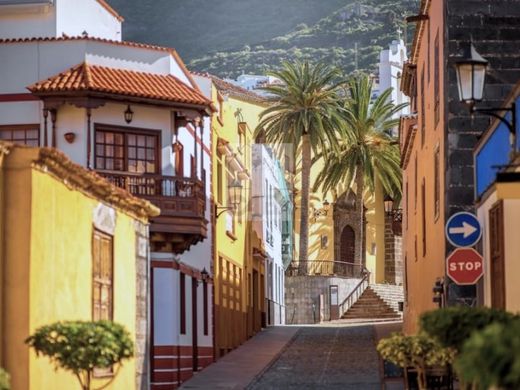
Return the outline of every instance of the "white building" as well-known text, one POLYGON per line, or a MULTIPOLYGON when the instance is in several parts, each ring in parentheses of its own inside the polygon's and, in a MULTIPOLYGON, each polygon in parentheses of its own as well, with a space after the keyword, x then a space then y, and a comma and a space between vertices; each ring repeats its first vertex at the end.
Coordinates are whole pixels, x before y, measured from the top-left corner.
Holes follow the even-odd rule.
POLYGON ((280 325, 285 324, 285 270, 282 255, 282 229, 283 225, 282 212, 286 201, 279 182, 281 168, 271 149, 265 144, 253 144, 252 149, 252 159, 253 163, 252 182, 253 212, 253 229, 262 241, 267 254, 266 265, 265 292, 267 321, 267 325, 280 325))
POLYGON ((122 18, 103 0, 84 0, 12 1, 0 0, 0 138, 34 146, 58 147, 77 163, 95 170, 113 183, 149 200, 161 208, 162 214, 151 221, 149 249, 141 246, 139 251, 151 251, 150 269, 141 271, 148 274, 151 286, 141 286, 142 300, 137 299, 139 329, 137 351, 139 388, 149 388, 149 381, 162 389, 174 389, 196 371, 213 362, 212 285, 210 271, 212 261, 210 211, 210 130, 208 117, 212 110, 211 102, 201 92, 174 49, 124 41, 120 38, 122 18), (147 338, 151 338, 151 352, 145 349, 147 338), (151 308, 145 302, 152 292, 151 308), (151 355, 151 368, 147 363, 151 355))
POLYGON ((244 74, 239 76, 236 80, 225 80, 231 83, 245 89, 256 93, 262 96, 267 96, 268 94, 264 91, 261 90, 261 88, 271 85, 278 84, 282 82, 277 78, 272 76, 258 75, 252 75, 244 74))
MULTIPOLYGON (((400 86, 404 64, 408 59, 405 45, 402 39, 392 41, 388 49, 382 50, 380 54, 379 71, 379 81, 377 89, 380 93, 392 87, 391 100, 396 106, 403 103, 409 103, 409 98, 401 91, 400 86)), ((395 116, 397 119, 401 115, 407 115, 410 111, 408 106, 395 116)))

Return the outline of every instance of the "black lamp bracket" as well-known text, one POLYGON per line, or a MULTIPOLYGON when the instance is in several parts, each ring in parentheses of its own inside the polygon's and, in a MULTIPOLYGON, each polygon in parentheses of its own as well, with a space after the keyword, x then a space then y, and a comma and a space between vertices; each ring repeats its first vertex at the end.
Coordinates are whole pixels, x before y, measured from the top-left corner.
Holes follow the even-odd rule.
POLYGON ((470 110, 471 114, 476 112, 491 116, 497 119, 506 125, 512 135, 516 137, 516 120, 517 122, 516 113, 516 103, 512 102, 510 107, 502 108, 504 107, 478 108, 472 106, 470 110), (502 112, 511 112, 511 120, 509 121, 506 117, 498 114, 502 112))

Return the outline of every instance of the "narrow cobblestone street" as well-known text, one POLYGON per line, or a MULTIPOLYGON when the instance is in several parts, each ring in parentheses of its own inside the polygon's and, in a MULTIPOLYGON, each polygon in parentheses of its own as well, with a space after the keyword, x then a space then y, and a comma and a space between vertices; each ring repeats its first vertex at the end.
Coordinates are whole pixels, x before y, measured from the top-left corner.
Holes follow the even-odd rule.
POLYGON ((380 389, 381 385, 378 356, 375 347, 375 331, 372 325, 347 326, 343 325, 323 326, 302 327, 296 336, 269 368, 253 383, 249 387, 249 389, 353 389, 362 390, 380 389))

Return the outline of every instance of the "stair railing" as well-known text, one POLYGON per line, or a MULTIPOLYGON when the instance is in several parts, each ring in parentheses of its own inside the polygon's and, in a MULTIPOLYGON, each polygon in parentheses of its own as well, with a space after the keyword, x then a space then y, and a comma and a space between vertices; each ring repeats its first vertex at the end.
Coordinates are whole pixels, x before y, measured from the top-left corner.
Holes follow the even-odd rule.
POLYGON ((365 268, 363 268, 362 277, 361 281, 357 284, 351 292, 339 306, 339 317, 341 318, 345 312, 347 312, 357 301, 369 285, 370 272, 365 268))

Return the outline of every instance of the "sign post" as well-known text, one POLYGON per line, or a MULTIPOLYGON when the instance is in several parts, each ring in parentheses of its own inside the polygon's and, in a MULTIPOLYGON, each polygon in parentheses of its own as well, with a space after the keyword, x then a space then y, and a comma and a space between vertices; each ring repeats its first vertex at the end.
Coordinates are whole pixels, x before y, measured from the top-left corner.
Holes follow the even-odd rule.
POLYGON ((475 245, 480 239, 482 235, 482 230, 478 220, 474 214, 467 212, 460 212, 451 216, 447 222, 445 230, 447 240, 455 247, 470 247, 475 245))
POLYGON ((447 274, 457 285, 472 285, 476 284, 483 274, 483 260, 481 255, 475 250, 471 248, 458 248, 449 255, 446 262, 447 274))

